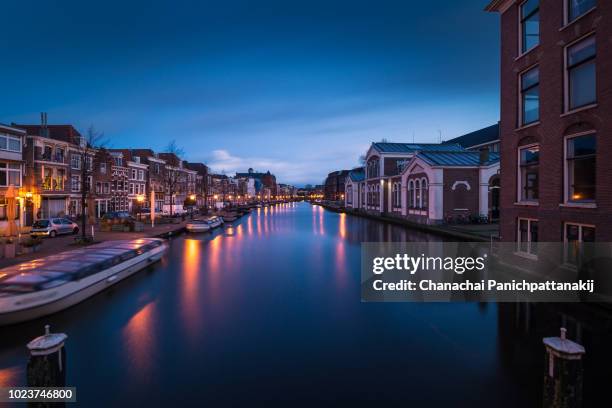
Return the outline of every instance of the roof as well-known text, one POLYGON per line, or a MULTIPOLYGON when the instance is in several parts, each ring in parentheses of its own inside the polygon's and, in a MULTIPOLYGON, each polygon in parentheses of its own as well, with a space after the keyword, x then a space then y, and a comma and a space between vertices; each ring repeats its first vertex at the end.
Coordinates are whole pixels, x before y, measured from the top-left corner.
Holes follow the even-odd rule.
POLYGON ((488 166, 499 162, 500 158, 499 153, 489 153, 488 158, 485 162, 481 162, 481 152, 477 151, 439 151, 435 152, 429 151, 426 151, 417 153, 417 156, 429 164, 433 166, 464 167, 488 166))
POLYGON ((499 140, 499 123, 492 125, 475 131, 455 138, 448 141, 445 143, 455 143, 460 145, 464 148, 469 148, 485 144, 499 140))
POLYGON ((59 125, 47 125, 43 127, 42 125, 20 124, 12 124, 13 127, 20 128, 26 131, 28 135, 35 136, 40 136, 63 141, 65 142, 78 144, 82 136, 71 124, 59 125))
POLYGON ((450 151, 451 150, 464 150, 459 144, 447 143, 442 144, 434 143, 385 143, 381 142, 379 143, 373 143, 372 146, 378 151, 382 153, 411 153, 419 151, 444 150, 450 151))
POLYGON ((356 181, 357 182, 365 180, 365 174, 364 169, 362 166, 361 168, 357 168, 350 171, 348 176, 349 176, 352 181, 356 181))
POLYGON ((493 0, 489 2, 489 4, 485 7, 485 11, 492 12, 496 12, 501 10, 501 6, 508 1, 506 0, 493 0))

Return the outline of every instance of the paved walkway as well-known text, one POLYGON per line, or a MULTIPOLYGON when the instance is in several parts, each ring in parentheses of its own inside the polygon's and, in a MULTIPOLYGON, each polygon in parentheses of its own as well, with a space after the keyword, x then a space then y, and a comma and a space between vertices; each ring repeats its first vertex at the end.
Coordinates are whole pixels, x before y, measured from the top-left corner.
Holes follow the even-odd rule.
MULTIPOLYGON (((65 251, 78 248, 74 243, 76 235, 64 235, 53 238, 44 238, 43 243, 37 252, 19 255, 12 259, 0 258, 0 268, 65 251)), ((96 242, 101 242, 110 240, 133 239, 145 237, 153 237, 171 232, 180 233, 183 229, 187 221, 176 224, 163 224, 152 227, 150 224, 145 226, 143 232, 104 232, 100 231, 98 226, 95 227, 94 236, 96 242)), ((27 236, 22 236, 22 241, 27 239, 27 236)))

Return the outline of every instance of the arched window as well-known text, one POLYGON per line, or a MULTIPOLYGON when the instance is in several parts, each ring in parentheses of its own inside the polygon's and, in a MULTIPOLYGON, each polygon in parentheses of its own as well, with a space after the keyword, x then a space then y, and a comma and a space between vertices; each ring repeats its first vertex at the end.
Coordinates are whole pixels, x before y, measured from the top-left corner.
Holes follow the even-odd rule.
POLYGON ((395 193, 396 201, 396 207, 399 208, 401 207, 401 183, 397 182, 399 183, 396 183, 396 195, 395 193))
POLYGON ((421 182, 422 192, 422 208, 428 208, 428 183, 427 181, 424 177, 421 182))
POLYGON ((410 180, 408 184, 408 206, 409 208, 413 208, 414 206, 414 184, 413 180, 410 180))
POLYGON ((415 207, 417 208, 421 208, 421 185, 420 180, 416 180, 415 185, 415 207))

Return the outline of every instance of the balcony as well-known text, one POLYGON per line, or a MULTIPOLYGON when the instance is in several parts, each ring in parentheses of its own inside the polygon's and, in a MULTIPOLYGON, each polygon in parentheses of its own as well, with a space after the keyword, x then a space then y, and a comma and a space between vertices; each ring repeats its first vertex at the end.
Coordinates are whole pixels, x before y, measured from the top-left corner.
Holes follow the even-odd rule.
POLYGON ((36 154, 35 159, 37 160, 50 162, 59 163, 65 164, 65 155, 63 154, 54 154, 47 152, 42 152, 44 153, 36 154))

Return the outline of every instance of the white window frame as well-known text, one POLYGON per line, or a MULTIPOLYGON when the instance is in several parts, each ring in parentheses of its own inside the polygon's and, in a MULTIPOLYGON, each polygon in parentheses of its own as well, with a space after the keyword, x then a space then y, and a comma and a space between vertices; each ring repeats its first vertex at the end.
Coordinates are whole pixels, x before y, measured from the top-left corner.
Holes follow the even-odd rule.
MULTIPOLYGON (((540 45, 541 41, 541 23, 539 29, 540 37, 538 43, 532 47, 523 51, 523 35, 522 12, 522 6, 529 0, 524 0, 518 3, 518 11, 517 15, 518 19, 518 36, 519 34, 518 43, 518 58, 530 52, 535 49, 540 45)), ((538 4, 538 13, 540 13, 541 4, 538 4)))
POLYGON ((80 192, 81 190, 81 176, 79 175, 72 174, 71 177, 71 191, 74 192, 80 192), (77 187, 75 190, 75 178, 77 181, 77 187))
POLYGON ((563 251, 563 255, 564 263, 571 266, 575 268, 577 266, 574 264, 569 262, 567 257, 568 243, 569 245, 567 234, 567 225, 576 226, 579 228, 578 235, 578 242, 581 243, 583 242, 583 227, 591 228, 595 230, 595 234, 597 230, 596 225, 590 224, 581 223, 573 222, 563 222, 562 226, 563 228, 563 242, 564 246, 563 251))
POLYGON ((593 106, 597 105, 597 88, 596 91, 596 96, 595 101, 579 107, 570 108, 569 76, 568 57, 568 50, 572 47, 580 42, 585 40, 592 36, 595 38, 595 48, 596 48, 594 60, 596 73, 595 83, 597 87, 597 60, 598 42, 595 36, 595 31, 590 31, 590 32, 574 40, 564 47, 563 52, 563 64, 564 70, 563 74, 564 78, 563 80, 564 84, 564 101, 563 105, 564 113, 569 113, 586 109, 593 106))
POLYGON ((540 99, 538 99, 538 119, 534 121, 527 123, 523 123, 523 89, 522 85, 523 81, 522 79, 523 75, 536 68, 538 69, 538 82, 537 86, 539 91, 541 83, 540 72, 539 67, 540 69, 539 63, 535 63, 518 73, 518 85, 517 89, 518 97, 518 128, 530 126, 534 125, 539 123, 541 118, 540 115, 541 110, 540 107, 540 99))
POLYGON ((428 198, 429 191, 428 180, 424 177, 422 178, 421 179, 421 209, 425 209, 429 207, 429 196, 428 198), (423 205, 425 194, 427 194, 427 206, 423 205))
MULTIPOLYGON (((566 205, 580 207, 580 206, 587 207, 592 207, 596 206, 597 200, 581 202, 579 201, 573 201, 569 200, 569 173, 567 151, 567 145, 569 140, 574 138, 591 135, 597 135, 597 130, 588 130, 590 131, 581 132, 574 134, 568 135, 563 138, 563 166, 564 176, 563 180, 564 198, 564 204, 566 205)), ((596 158, 597 156, 597 150, 598 144, 596 139, 596 158)), ((597 187, 595 193, 597 198, 597 187)), ((597 157, 596 159, 596 166, 597 164, 597 157)))
POLYGON ((525 256, 537 259, 537 254, 532 253, 531 250, 532 239, 531 234, 531 222, 538 222, 538 235, 540 231, 539 220, 535 218, 522 217, 518 217, 516 225, 516 243, 517 253, 525 256), (521 232, 520 227, 521 221, 528 221, 527 228, 528 239, 527 242, 527 252, 521 250, 521 232))
MULTIPOLYGON (((540 169, 538 168, 538 200, 522 200, 522 191, 523 189, 521 171, 521 151, 535 146, 539 146, 538 147, 541 152, 541 147, 540 143, 530 143, 532 144, 522 145, 517 147, 517 186, 517 203, 539 204, 539 193, 540 173, 540 169)), ((537 165, 540 167, 540 160, 537 165)))
POLYGON ((0 185, 0 186, 4 187, 8 187, 10 184, 10 173, 19 173, 19 184, 15 184, 14 186, 17 187, 21 187, 23 182, 23 175, 22 166, 18 163, 3 161, 2 163, 6 164, 6 168, 0 168, 0 172, 5 172, 6 174, 6 184, 4 185, 0 185), (12 169, 10 168, 11 164, 17 164, 19 165, 19 169, 12 169))
POLYGON ((6 149, 2 148, 0 148, 0 150, 5 151, 17 153, 21 153, 22 151, 22 142, 23 144, 21 137, 2 132, 0 132, 0 138, 2 138, 6 139, 6 149), (17 141, 19 145, 19 149, 17 150, 11 149, 9 148, 10 144, 9 142, 10 140, 15 141, 17 141))
POLYGON ((569 25, 579 20, 597 8, 597 3, 596 1, 594 6, 572 20, 570 22, 570 16, 569 9, 570 11, 569 2, 573 0, 563 0, 564 6, 564 27, 569 25))
POLYGON ((80 170, 81 170, 81 155, 77 154, 72 154, 71 152, 71 169, 80 170))

